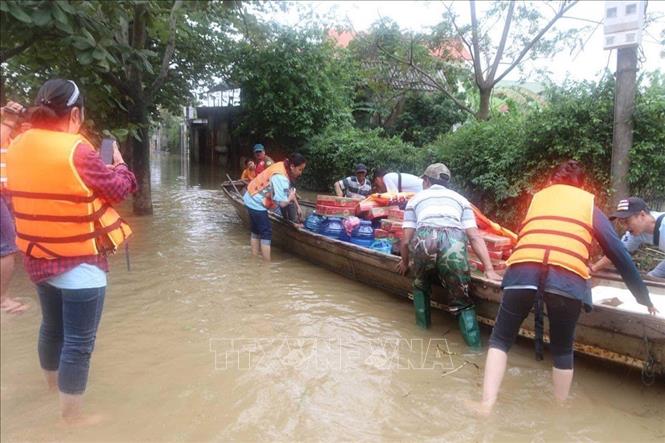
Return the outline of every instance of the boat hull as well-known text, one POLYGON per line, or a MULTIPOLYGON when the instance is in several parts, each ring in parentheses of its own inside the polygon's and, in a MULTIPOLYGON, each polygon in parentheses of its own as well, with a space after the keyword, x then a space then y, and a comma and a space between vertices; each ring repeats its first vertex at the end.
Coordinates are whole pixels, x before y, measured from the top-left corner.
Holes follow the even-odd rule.
MULTIPOLYGON (((578 353, 641 369, 650 374, 665 376, 665 320, 645 314, 633 313, 602 305, 595 305, 593 311, 581 315, 576 328, 575 349, 578 353)), ((278 216, 271 214, 273 233, 273 244, 279 247, 344 276, 399 296, 410 297, 412 288, 410 278, 401 275, 395 270, 400 257, 377 252, 348 243, 332 239, 297 227, 278 216)), ((480 274, 473 274, 470 290, 475 302, 479 322, 492 327, 501 301, 501 290, 498 283, 486 279, 480 274)), ((227 182, 222 187, 224 193, 245 225, 249 226, 249 217, 239 192, 243 182, 227 182)), ((530 314, 520 330, 520 336, 534 339, 533 314, 530 314)), ((432 295, 432 306, 446 310, 444 290, 438 289, 432 295)), ((656 284, 652 287, 661 297, 665 297, 665 291, 656 284)), ((545 330, 548 330, 547 319, 545 315, 545 330)))

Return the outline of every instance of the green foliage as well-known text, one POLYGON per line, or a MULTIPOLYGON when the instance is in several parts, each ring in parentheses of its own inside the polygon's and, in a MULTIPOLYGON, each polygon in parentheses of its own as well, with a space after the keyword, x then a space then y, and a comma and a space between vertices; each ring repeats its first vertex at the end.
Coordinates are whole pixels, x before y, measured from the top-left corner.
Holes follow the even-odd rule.
POLYGON ((440 93, 412 93, 406 96, 402 111, 396 119, 394 126, 387 128, 386 135, 398 135, 405 141, 413 144, 419 148, 435 140, 439 134, 450 132, 454 125, 464 122, 467 117, 453 102, 440 93))
POLYGON ((352 174, 355 164, 364 163, 372 171, 380 167, 393 171, 421 174, 429 160, 426 150, 417 148, 397 137, 386 137, 380 129, 366 130, 349 127, 331 127, 326 128, 321 134, 314 136, 305 147, 303 152, 307 159, 307 166, 301 181, 309 189, 320 191, 330 191, 335 181, 352 174))
MULTIPOLYGON (((513 114, 498 116, 488 122, 471 122, 456 132, 443 135, 429 147, 440 161, 444 161, 451 169, 454 179, 469 198, 506 225, 515 227, 523 217, 529 201, 529 195, 544 184, 554 166, 564 160, 575 159, 585 165, 589 179, 588 190, 595 193, 601 207, 607 202, 609 194, 609 178, 612 146, 614 81, 610 78, 597 83, 587 82, 569 83, 561 87, 552 87, 546 93, 548 104, 540 110, 525 115, 513 114)), ((631 151, 629 180, 632 192, 654 202, 665 199, 665 183, 662 179, 662 173, 665 169, 665 105, 665 91, 662 74, 640 79, 642 85, 636 98, 634 145, 631 151)))
POLYGON ((665 180, 662 175, 665 170, 665 75, 661 72, 657 72, 645 77, 649 85, 639 90, 634 116, 634 144, 629 156, 631 163, 628 178, 631 193, 642 196, 644 199, 653 203, 665 201, 665 180))
POLYGON ((212 81, 212 73, 219 73, 219 65, 224 66, 223 57, 230 39, 222 30, 232 15, 218 2, 185 2, 176 17, 175 51, 169 64, 168 77, 161 87, 150 90, 159 74, 169 36, 169 18, 173 2, 140 1, 136 0, 123 2, 26 0, 3 2, 1 21, 3 32, 2 44, 3 68, 3 94, 28 104, 39 86, 48 78, 60 77, 76 79, 86 95, 86 113, 90 130, 97 132, 104 130, 119 134, 122 141, 125 133, 136 139, 140 138, 138 129, 147 125, 147 121, 137 121, 128 115, 130 110, 147 104, 149 114, 154 118, 158 117, 158 106, 176 112, 192 95, 191 91, 212 81), (130 26, 138 10, 146 15, 146 41, 143 47, 132 42, 130 26), (28 23, 25 16, 31 17, 28 23), (12 50, 23 47, 20 51, 12 50))
POLYGON ((242 89, 242 103, 245 116, 240 131, 259 137, 269 137, 298 147, 324 127, 349 121, 352 91, 352 69, 344 52, 337 49, 317 30, 303 31, 279 30, 265 42, 244 45, 235 58, 236 62, 231 77, 242 89))
MULTIPOLYGON (((410 35, 402 31, 394 21, 383 19, 372 25, 368 32, 356 35, 348 47, 350 56, 359 70, 354 107, 354 117, 358 126, 365 128, 383 128, 390 134, 398 134, 413 122, 418 126, 427 126, 439 123, 427 118, 418 123, 419 117, 425 117, 424 111, 418 115, 403 116, 404 111, 418 114, 417 105, 431 105, 429 109, 442 118, 442 113, 451 114, 445 109, 451 103, 438 103, 450 100, 439 94, 433 102, 428 103, 428 96, 434 88, 417 72, 407 63, 399 62, 408 60, 432 77, 443 76, 456 96, 463 98, 464 94, 458 86, 461 78, 468 77, 468 71, 456 60, 450 60, 449 55, 441 48, 428 48, 428 39, 423 35, 410 35), (434 51, 440 56, 433 56, 434 51)), ((420 134, 424 128, 414 128, 414 133, 406 135, 408 140, 421 144, 425 141, 430 141, 436 134, 420 134)))

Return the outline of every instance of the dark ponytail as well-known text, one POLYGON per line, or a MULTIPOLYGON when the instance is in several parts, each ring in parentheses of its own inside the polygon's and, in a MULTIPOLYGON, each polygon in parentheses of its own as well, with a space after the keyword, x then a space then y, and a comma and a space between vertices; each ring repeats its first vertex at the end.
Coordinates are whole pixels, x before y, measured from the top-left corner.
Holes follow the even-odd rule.
POLYGON ((291 154, 286 161, 288 167, 289 166, 297 167, 299 166, 305 163, 306 163, 306 161, 305 157, 301 154, 296 152, 291 154))
POLYGON ((550 181, 551 184, 564 184, 582 188, 585 183, 585 172, 583 166, 578 162, 574 160, 569 160, 558 165, 552 174, 550 181))
POLYGON ((32 127, 44 129, 54 129, 64 119, 68 116, 72 108, 77 107, 82 110, 83 106, 83 95, 76 84, 72 80, 56 79, 52 79, 44 83, 38 92, 34 105, 28 112, 30 122, 32 127))

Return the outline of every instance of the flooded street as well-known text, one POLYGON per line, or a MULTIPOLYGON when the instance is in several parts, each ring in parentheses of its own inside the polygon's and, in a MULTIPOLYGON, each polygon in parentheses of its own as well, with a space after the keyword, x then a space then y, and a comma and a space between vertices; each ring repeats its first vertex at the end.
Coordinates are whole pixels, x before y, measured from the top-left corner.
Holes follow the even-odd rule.
POLYGON ((550 360, 535 362, 531 343, 520 342, 513 347, 496 414, 488 419, 478 419, 464 409, 464 400, 480 398, 485 353, 469 353, 452 318, 434 311, 431 330, 417 329, 411 303, 325 270, 276 248, 271 265, 250 257, 249 234, 218 188, 224 174, 208 166, 184 173, 179 160, 162 155, 153 164, 154 217, 127 218, 135 233, 130 243, 131 271, 127 271, 124 251, 112 258, 106 300, 85 398, 86 409, 106 415, 106 422, 93 428, 71 430, 58 427, 58 398, 46 390, 36 352, 40 312, 34 288, 19 265, 10 292, 30 302, 32 309, 20 316, 1 315, 1 438, 3 442, 34 441, 138 441, 323 440, 567 441, 665 441, 665 386, 642 386, 638 372, 579 358, 569 404, 561 408, 552 402, 550 360))

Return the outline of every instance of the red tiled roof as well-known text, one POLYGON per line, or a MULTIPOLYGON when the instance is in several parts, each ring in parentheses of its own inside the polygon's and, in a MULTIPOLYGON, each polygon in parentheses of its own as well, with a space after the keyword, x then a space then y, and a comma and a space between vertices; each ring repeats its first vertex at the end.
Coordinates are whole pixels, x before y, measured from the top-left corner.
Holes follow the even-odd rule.
MULTIPOLYGON (((445 43, 439 48, 430 51, 430 55, 446 60, 459 60, 470 61, 471 57, 469 52, 460 40, 452 40, 445 43)), ((349 43, 355 38, 356 33, 352 31, 343 31, 339 32, 332 29, 328 31, 328 36, 333 40, 337 46, 344 48, 348 47, 349 43)))

